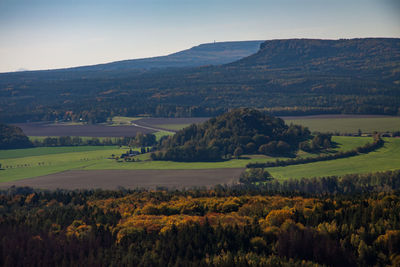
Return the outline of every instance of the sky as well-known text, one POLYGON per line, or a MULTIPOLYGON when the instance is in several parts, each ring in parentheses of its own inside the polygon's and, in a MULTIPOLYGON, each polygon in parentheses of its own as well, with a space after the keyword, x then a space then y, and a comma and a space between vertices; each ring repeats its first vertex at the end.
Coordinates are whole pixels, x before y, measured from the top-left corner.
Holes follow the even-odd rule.
POLYGON ((284 39, 295 38, 316 38, 329 39, 375 37, 400 37, 400 0, 0 0, 0 73, 25 69, 30 70, 49 69, 96 64, 120 60, 166 55, 204 43, 227 41, 284 39))

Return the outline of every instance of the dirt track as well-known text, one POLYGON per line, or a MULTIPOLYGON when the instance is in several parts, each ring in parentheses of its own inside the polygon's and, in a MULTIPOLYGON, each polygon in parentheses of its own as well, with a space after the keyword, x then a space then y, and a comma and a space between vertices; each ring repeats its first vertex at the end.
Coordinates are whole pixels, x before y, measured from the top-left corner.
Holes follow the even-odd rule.
POLYGON ((237 168, 230 169, 212 169, 190 170, 106 170, 84 171, 69 171, 33 178, 4 183, 0 183, 0 188, 6 188, 13 185, 18 186, 27 186, 35 188, 46 189, 95 189, 99 188, 104 189, 118 189, 118 187, 131 188, 145 188, 154 189, 157 187, 180 188, 201 187, 209 187, 218 184, 231 184, 237 181, 241 172, 245 169, 237 168))

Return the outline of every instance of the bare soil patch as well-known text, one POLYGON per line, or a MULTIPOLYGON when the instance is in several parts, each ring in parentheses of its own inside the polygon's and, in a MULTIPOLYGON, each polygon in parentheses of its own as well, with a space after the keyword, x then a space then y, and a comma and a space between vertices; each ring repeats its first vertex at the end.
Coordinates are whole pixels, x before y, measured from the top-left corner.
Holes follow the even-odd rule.
POLYGON ((9 182, 1 183, 0 187, 7 188, 14 185, 19 187, 24 186, 43 189, 67 189, 71 190, 76 189, 118 189, 119 187, 130 188, 141 188, 154 189, 158 187, 166 187, 172 189, 178 189, 196 187, 210 187, 219 184, 231 184, 237 182, 241 173, 245 169, 241 168, 231 168, 227 169, 212 169, 190 170, 95 170, 91 171, 79 170, 69 171, 33 178, 9 182))
POLYGON ((154 130, 146 129, 140 127, 132 126, 114 126, 112 127, 104 125, 57 125, 45 123, 26 123, 14 124, 22 129, 26 135, 31 136, 74 136, 97 137, 114 137, 135 136, 138 132, 147 133, 151 133, 155 132, 154 130))

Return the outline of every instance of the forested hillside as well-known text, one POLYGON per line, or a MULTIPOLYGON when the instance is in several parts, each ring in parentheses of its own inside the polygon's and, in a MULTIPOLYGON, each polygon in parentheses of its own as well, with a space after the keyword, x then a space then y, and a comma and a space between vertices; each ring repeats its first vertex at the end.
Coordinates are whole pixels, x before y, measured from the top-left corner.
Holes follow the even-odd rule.
POLYGON ((298 150, 300 143, 310 139, 310 131, 306 128, 296 125, 286 125, 282 119, 266 115, 259 111, 247 109, 237 109, 219 116, 211 119, 199 125, 194 124, 179 131, 173 136, 169 137, 163 141, 160 147, 161 151, 157 153, 152 154, 152 158, 156 160, 195 161, 205 161, 222 160, 223 158, 238 157, 244 153, 251 154, 257 153, 271 155, 289 155, 298 150))
POLYGON ((265 41, 257 53, 241 60, 226 65, 152 70, 100 70, 29 72, 5 74, 0 74, 0 121, 47 120, 62 119, 101 122, 114 115, 132 116, 145 113, 155 116, 211 116, 219 114, 232 107, 252 107, 264 109, 278 115, 297 114, 339 113, 382 114, 394 115, 399 114, 400 100, 400 39, 380 38, 369 38, 365 39, 327 40, 294 39, 265 41))

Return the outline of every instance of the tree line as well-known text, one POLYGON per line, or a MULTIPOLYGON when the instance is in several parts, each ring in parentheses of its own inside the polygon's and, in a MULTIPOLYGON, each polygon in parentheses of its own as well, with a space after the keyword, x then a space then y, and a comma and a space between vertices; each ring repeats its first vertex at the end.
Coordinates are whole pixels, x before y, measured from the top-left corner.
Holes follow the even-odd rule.
POLYGON ((124 137, 102 138, 93 137, 89 138, 84 138, 76 136, 72 136, 46 137, 42 139, 35 139, 32 141, 24 134, 21 128, 14 126, 4 124, 0 124, 0 149, 13 149, 37 147, 47 147, 70 146, 105 146, 116 145, 120 146, 143 147, 153 146, 157 144, 156 136, 153 134, 147 133, 149 134, 138 133, 132 137, 124 137))
POLYGON ((74 136, 47 137, 42 139, 33 139, 32 144, 36 147, 46 147, 69 146, 108 146, 115 145, 122 146, 141 147, 152 146, 157 144, 156 137, 154 134, 143 134, 139 132, 136 136, 130 137, 115 137, 109 138, 105 137, 101 138, 93 137, 89 138, 85 138, 74 136))

